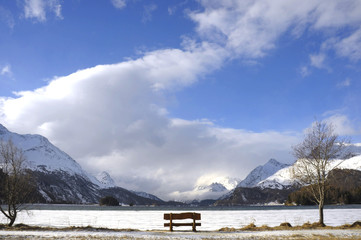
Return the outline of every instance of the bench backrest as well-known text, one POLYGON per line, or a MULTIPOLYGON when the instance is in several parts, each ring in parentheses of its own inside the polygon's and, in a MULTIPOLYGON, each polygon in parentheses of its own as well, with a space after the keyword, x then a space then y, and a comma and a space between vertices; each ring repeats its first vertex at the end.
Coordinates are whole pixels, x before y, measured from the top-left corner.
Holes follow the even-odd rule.
POLYGON ((201 220, 201 214, 199 213, 187 212, 185 213, 168 213, 164 214, 164 220, 179 220, 188 219, 201 220))

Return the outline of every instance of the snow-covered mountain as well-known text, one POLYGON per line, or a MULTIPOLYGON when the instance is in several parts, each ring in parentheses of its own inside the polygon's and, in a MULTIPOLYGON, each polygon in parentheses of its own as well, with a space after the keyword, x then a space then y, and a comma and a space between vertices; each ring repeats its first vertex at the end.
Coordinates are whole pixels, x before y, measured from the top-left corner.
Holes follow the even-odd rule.
POLYGON ((227 191, 227 188, 223 185, 219 183, 213 183, 207 186, 198 186, 196 190, 199 191, 216 192, 223 192, 227 191))
MULTIPOLYGON (((262 168, 257 168, 249 174, 250 177, 245 179, 249 179, 247 183, 252 183, 253 188, 245 184, 242 186, 238 185, 238 187, 221 197, 215 204, 218 205, 227 205, 260 204, 266 204, 272 202, 277 202, 281 203, 285 201, 290 193, 296 190, 300 185, 295 176, 296 168, 300 161, 296 161, 293 165, 282 168, 266 178, 255 184, 259 178, 258 177, 262 171, 259 170, 262 168)), ((341 169, 348 169, 361 171, 361 155, 358 155, 345 160, 333 160, 330 165, 329 170, 336 168, 341 169)))
POLYGON ((352 144, 349 144, 349 151, 355 155, 361 155, 361 143, 356 143, 352 144))
MULTIPOLYGON (((282 189, 286 189, 292 187, 292 185, 298 184, 297 179, 295 179, 294 172, 295 174, 298 162, 295 162, 294 164, 288 167, 282 169, 278 171, 264 180, 259 182, 256 186, 261 188, 282 189)), ((334 168, 345 169, 350 169, 357 170, 361 171, 361 155, 360 155, 344 160, 334 160, 330 162, 329 169, 330 171, 334 168)))
POLYGON ((216 177, 215 182, 220 184, 224 186, 228 191, 232 190, 237 187, 237 186, 240 182, 240 180, 239 178, 229 177, 225 177, 221 178, 217 178, 216 177))
POLYGON ((37 201, 54 202, 63 202, 80 203, 97 202, 99 198, 98 189, 100 189, 100 183, 96 179, 96 178, 84 171, 78 163, 67 154, 53 145, 44 137, 40 135, 34 135, 26 134, 22 135, 8 131, 4 126, 0 124, 0 140, 5 141, 11 140, 13 144, 23 151, 26 160, 24 163, 25 167, 33 172, 34 177, 36 178, 39 195, 37 201))
POLYGON ((337 168, 342 169, 352 169, 361 171, 361 153, 360 155, 352 157, 352 158, 343 161, 341 160, 336 160, 334 164, 336 164, 338 165, 337 168))
POLYGON ((201 184, 202 185, 196 185, 193 190, 193 191, 186 193, 191 197, 193 197, 193 199, 198 199, 202 200, 207 199, 217 199, 223 195, 234 189, 239 183, 241 181, 237 178, 227 177, 217 177, 210 182, 201 184))
POLYGON ((36 171, 46 171, 50 172, 59 171, 64 171, 72 175, 76 174, 81 176, 87 179, 97 185, 99 185, 98 180, 91 175, 84 171, 78 163, 67 154, 52 144, 44 137, 40 135, 35 135, 27 134, 23 135, 11 132, 7 130, 4 126, 0 124, 0 140, 6 141, 10 140, 19 148, 23 151, 26 158, 26 168, 36 171))
POLYGON ((248 174, 246 178, 239 183, 237 187, 253 187, 257 186, 258 183, 274 174, 278 171, 291 165, 281 163, 274 159, 271 159, 265 164, 257 167, 248 174))
POLYGON ((26 159, 24 164, 27 169, 31 170, 37 183, 37 201, 43 202, 60 203, 98 203, 99 199, 104 196, 111 195, 116 196, 120 202, 124 203, 141 204, 158 204, 162 202, 160 201, 148 198, 145 196, 139 196, 128 190, 116 186, 113 180, 108 173, 104 172, 98 175, 98 179, 88 173, 73 159, 67 154, 49 142, 45 137, 38 135, 25 134, 23 135, 11 132, 0 124, 0 141, 6 141, 11 140, 17 147, 23 151, 26 159))
POLYGON ((98 180, 100 187, 105 188, 109 188, 116 187, 116 185, 114 181, 111 177, 108 172, 104 171, 100 173, 96 176, 97 181, 98 180))

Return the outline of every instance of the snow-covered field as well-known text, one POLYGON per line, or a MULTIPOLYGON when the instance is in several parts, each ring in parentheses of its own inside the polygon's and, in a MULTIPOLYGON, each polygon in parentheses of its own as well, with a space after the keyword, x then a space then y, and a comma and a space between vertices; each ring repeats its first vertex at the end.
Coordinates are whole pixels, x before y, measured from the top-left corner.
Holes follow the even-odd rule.
MULTIPOLYGON (((164 210, 102 210, 96 209, 94 210, 30 210, 21 212, 17 218, 16 223, 23 223, 29 225, 48 227, 88 226, 97 227, 119 229, 158 230, 167 230, 163 226, 164 222, 163 218, 163 214, 170 211, 164 210)), ((290 222, 293 226, 300 225, 306 222, 314 222, 318 221, 318 211, 316 208, 312 209, 307 208, 295 209, 283 208, 277 208, 250 210, 206 210, 196 211, 201 213, 201 222, 202 226, 197 228, 201 231, 214 231, 224 227, 240 228, 254 222, 258 226, 264 225, 273 226, 277 226, 284 222, 290 222)), ((352 208, 347 208, 325 209, 325 224, 331 226, 336 226, 361 220, 361 207, 356 205, 352 208)), ((178 230, 190 230, 190 226, 183 228, 175 228, 178 230)), ((1 215, 0 222, 6 223, 6 219, 1 215)), ((185 212, 183 211, 172 211, 170 212, 185 212)))

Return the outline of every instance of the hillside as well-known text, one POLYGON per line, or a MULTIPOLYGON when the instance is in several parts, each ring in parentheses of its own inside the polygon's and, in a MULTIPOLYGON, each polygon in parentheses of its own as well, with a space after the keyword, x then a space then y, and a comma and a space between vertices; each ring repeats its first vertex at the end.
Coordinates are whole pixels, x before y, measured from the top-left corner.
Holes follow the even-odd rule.
MULTIPOLYGON (((326 204, 361 204, 361 171, 356 170, 352 169, 334 169, 329 173, 328 178, 328 183, 326 187, 326 204)), ((312 200, 312 195, 309 187, 306 186, 290 194, 287 200, 288 204, 309 205, 313 205, 315 204, 312 200)))
POLYGON ((27 169, 33 173, 37 186, 37 192, 35 195, 36 202, 49 203, 98 203, 99 199, 108 195, 115 196, 120 203, 129 204, 139 204, 143 205, 158 204, 165 204, 162 200, 153 197, 149 199, 145 194, 139 195, 126 189, 116 186, 114 182, 111 178, 108 173, 104 172, 98 176, 98 179, 88 173, 73 159, 67 154, 52 144, 44 137, 40 135, 36 135, 26 134, 22 135, 8 131, 4 126, 0 124, 0 139, 6 141, 10 140, 19 148, 23 151, 26 159, 24 164, 27 169))

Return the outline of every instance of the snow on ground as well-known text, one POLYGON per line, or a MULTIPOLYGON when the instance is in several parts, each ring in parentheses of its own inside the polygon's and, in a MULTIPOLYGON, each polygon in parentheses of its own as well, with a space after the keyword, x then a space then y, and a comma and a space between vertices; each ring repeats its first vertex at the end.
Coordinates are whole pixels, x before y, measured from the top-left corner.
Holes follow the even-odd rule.
MULTIPOLYGON (((140 229, 137 231, 100 231, 96 230, 66 231, 62 230, 56 231, 0 231, 0 239, 93 239, 158 239, 264 239, 300 239, 311 238, 315 236, 333 237, 333 239, 361 239, 361 229, 345 230, 299 230, 248 232, 244 231, 232 232, 218 232, 219 229, 224 227, 235 228, 240 228, 254 222, 258 226, 266 225, 271 226, 277 226, 284 222, 288 222, 294 225, 301 225, 306 222, 316 222, 318 219, 318 209, 301 208, 297 209, 231 210, 208 210, 196 211, 201 213, 202 221, 201 219, 202 227, 197 227, 198 233, 192 233, 190 227, 182 228, 175 228, 176 232, 168 232, 168 228, 164 228, 163 214, 170 211, 162 210, 141 210, 137 211, 133 210, 30 210, 26 212, 20 212, 16 223, 22 223, 35 226, 52 227, 87 226, 118 229, 140 229)), ((325 209, 325 224, 331 226, 336 226, 354 222, 360 220, 361 212, 361 208, 355 204, 355 207, 347 208, 325 209)), ((1 215, 0 222, 6 223, 6 219, 1 215)))
MULTIPOLYGON (((129 210, 39 210, 24 211, 19 213, 16 223, 23 223, 29 225, 48 227, 64 227, 75 226, 84 227, 89 226, 101 228, 120 229, 137 229, 142 231, 153 230, 166 230, 163 225, 165 222, 163 219, 163 214, 170 211, 160 210, 139 211, 129 210)), ((240 228, 252 223, 258 226, 267 225, 271 227, 280 225, 280 223, 287 222, 294 226, 303 224, 306 222, 314 222, 318 221, 318 209, 315 208, 311 209, 302 208, 300 209, 242 210, 218 210, 196 211, 201 213, 201 222, 202 226, 196 229, 203 231, 216 231, 223 227, 236 228, 240 228)), ((360 221, 361 212, 361 208, 356 206, 355 208, 331 209, 325 209, 324 213, 325 217, 325 224, 329 226, 339 226, 347 223, 351 224, 356 221, 360 221)), ((6 219, 1 215, 0 222, 6 224, 6 219)), ((189 230, 189 227, 180 227, 176 230, 189 230)), ((175 213, 181 211, 171 211, 175 213)))

